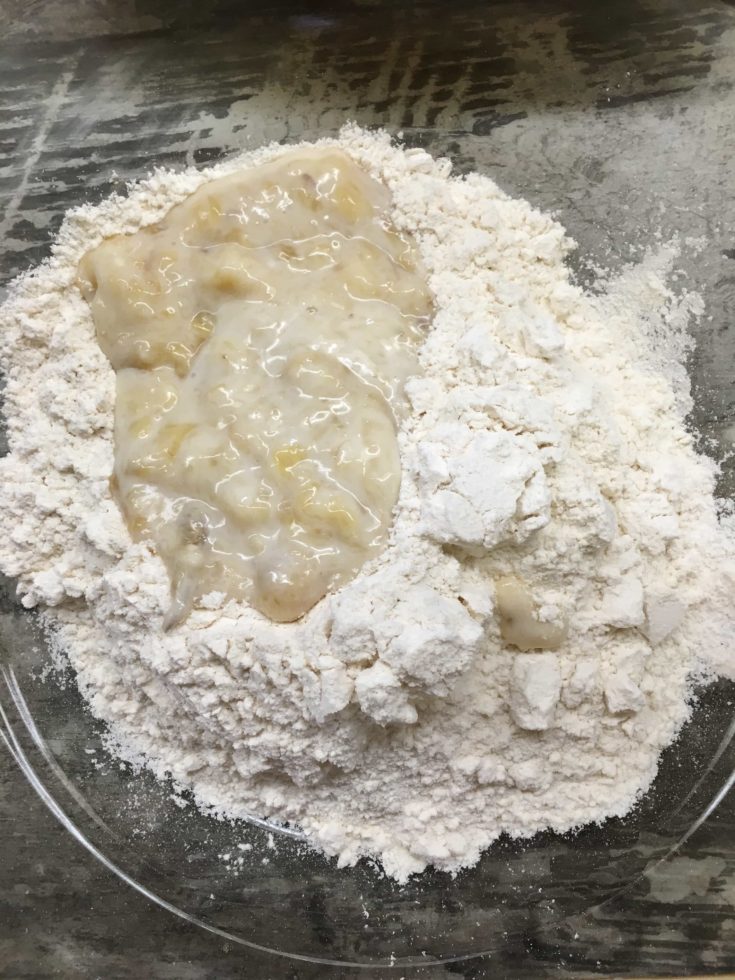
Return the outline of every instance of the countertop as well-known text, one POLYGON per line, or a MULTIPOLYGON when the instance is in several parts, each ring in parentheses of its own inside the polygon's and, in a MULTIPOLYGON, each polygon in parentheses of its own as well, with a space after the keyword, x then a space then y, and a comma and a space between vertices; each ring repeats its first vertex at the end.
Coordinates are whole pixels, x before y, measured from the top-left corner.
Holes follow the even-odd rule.
MULTIPOLYGON (((612 269, 636 257, 654 240, 688 239, 685 274, 708 303, 689 368, 699 408, 691 418, 706 449, 723 462, 721 491, 732 494, 734 402, 732 324, 735 319, 735 5, 719 1, 646 0, 605 3, 458 2, 231 3, 112 0, 4 2, 0 2, 2 256, 0 274, 4 284, 45 256, 65 209, 96 200, 156 165, 202 163, 236 149, 333 133, 348 119, 402 133, 407 142, 450 157, 461 172, 480 168, 506 189, 556 213, 580 244, 576 273, 583 278, 596 262, 612 269)), ((0 751, 0 974, 11 979, 53 977, 212 980, 349 976, 354 972, 279 959, 227 944, 153 905, 99 865, 54 821, 6 752, 0 751)), ((512 978, 721 974, 735 969, 735 802, 731 793, 673 857, 622 896, 552 932, 530 928, 522 943, 490 958, 406 973, 418 977, 512 978)))

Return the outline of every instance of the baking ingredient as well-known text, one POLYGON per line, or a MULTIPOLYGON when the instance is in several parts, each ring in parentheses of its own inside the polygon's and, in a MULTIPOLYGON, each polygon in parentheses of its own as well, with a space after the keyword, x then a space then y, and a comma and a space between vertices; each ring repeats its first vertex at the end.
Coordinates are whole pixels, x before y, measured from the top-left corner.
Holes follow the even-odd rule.
POLYGON ((226 816, 256 815, 302 827, 313 843, 346 864, 371 854, 399 881, 430 864, 451 870, 470 865, 501 832, 522 838, 548 827, 562 831, 628 811, 655 774, 658 755, 687 717, 691 684, 712 662, 731 670, 733 551, 716 518, 713 463, 696 455, 682 420, 688 401, 677 360, 660 356, 664 338, 679 346, 681 323, 702 310, 696 294, 674 295, 664 282, 676 252, 665 246, 591 297, 572 284, 563 259, 572 246, 560 225, 477 174, 454 180, 448 162, 394 146, 387 136, 347 127, 337 143, 392 193, 394 225, 415 236, 435 302, 436 314, 419 354, 420 372, 404 386, 409 404, 396 433, 403 474, 387 545, 349 581, 294 623, 276 623, 218 590, 198 598, 187 621, 166 634, 160 630, 170 599, 167 569, 147 538, 133 541, 112 497, 114 372, 96 342, 90 310, 75 285, 77 262, 103 239, 156 223, 202 183, 275 158, 283 149, 272 146, 200 173, 157 174, 120 197, 69 215, 50 261, 17 284, 3 314, 11 455, 3 461, 0 499, 11 529, 0 543, 0 565, 17 578, 25 606, 45 605, 56 648, 66 651, 93 711, 108 722, 115 751, 191 789, 199 803, 226 816))
POLYGON ((81 289, 92 309, 98 340, 116 372, 114 489, 134 539, 150 538, 170 572, 173 596, 165 621, 168 628, 185 619, 197 598, 216 590, 249 603, 275 621, 297 620, 323 596, 353 578, 366 558, 382 550, 401 479, 395 424, 403 409, 403 382, 418 371, 416 351, 431 313, 431 300, 411 241, 390 225, 388 190, 343 154, 329 149, 285 154, 272 162, 208 182, 158 222, 131 235, 110 237, 83 257, 80 267, 81 289))

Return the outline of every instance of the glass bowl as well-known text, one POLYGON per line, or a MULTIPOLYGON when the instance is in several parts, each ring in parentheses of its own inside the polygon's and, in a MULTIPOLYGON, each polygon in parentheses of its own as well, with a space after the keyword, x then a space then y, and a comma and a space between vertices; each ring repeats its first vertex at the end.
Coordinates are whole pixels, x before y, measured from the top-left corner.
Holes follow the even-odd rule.
POLYGON ((678 847, 708 816, 735 779, 732 709, 735 684, 722 680, 701 690, 689 724, 664 755, 655 783, 630 815, 570 835, 542 834, 528 841, 500 840, 486 852, 477 866, 454 876, 429 870, 400 888, 368 861, 347 870, 309 848, 299 835, 256 820, 230 824, 202 814, 185 795, 118 760, 105 749, 104 727, 91 716, 76 688, 72 675, 55 665, 37 621, 10 598, 6 582, 2 621, 0 708, 3 740, 36 792, 61 823, 89 852, 128 884, 166 909, 232 942, 319 963, 401 968, 442 963, 508 948, 533 933, 557 931, 569 917, 593 909, 629 888, 678 847))

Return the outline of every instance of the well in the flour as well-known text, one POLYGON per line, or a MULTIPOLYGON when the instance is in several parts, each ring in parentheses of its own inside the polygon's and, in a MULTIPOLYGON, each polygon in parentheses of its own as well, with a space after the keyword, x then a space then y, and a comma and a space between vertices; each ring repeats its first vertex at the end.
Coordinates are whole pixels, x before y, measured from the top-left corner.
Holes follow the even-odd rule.
MULTIPOLYGON (((0 463, 0 503, 13 531, 0 539, 0 568, 16 577, 24 605, 41 606, 93 712, 107 723, 119 753, 190 789, 199 804, 228 818, 252 815, 301 828, 313 845, 347 866, 368 854, 400 881, 430 865, 450 871, 471 865, 500 834, 526 838, 548 828, 562 832, 629 811, 654 778, 659 755, 688 717, 692 680, 712 662, 732 673, 733 548, 717 522, 713 464, 696 454, 682 416, 689 395, 681 387, 682 325, 701 310, 701 299, 667 287, 676 249, 665 245, 590 297, 572 282, 564 259, 572 245, 560 224, 477 173, 454 179, 448 162, 394 145, 388 136, 346 127, 337 139, 289 149, 273 145, 201 172, 157 173, 127 194, 68 215, 51 260, 15 285, 1 315, 11 454, 0 463), (263 350, 241 342, 251 265, 235 262, 215 286, 218 308, 187 292, 184 331, 144 348, 94 317, 77 284, 77 266, 87 253, 114 264, 116 245, 155 256, 156 274, 188 273, 178 245, 165 266, 159 229, 213 192, 287 167, 295 159, 307 160, 314 185, 325 171, 352 174, 367 212, 342 217, 340 249, 368 216, 375 182, 381 226, 352 241, 358 263, 381 241, 379 259, 406 285, 388 299, 360 294, 359 304, 380 304, 387 346, 348 354, 334 328, 316 314, 333 296, 293 305, 295 329, 306 335, 321 321, 323 348, 284 351, 290 376, 314 407, 325 395, 340 407, 365 468, 375 443, 387 482, 368 500, 368 477, 349 470, 334 491, 355 493, 335 510, 321 497, 308 533, 320 527, 343 549, 347 562, 279 617, 247 595, 210 580, 177 630, 162 630, 172 598, 165 546, 129 529, 109 488, 115 473, 123 505, 147 517, 160 502, 172 533, 171 555, 185 545, 196 555, 212 525, 259 495, 238 483, 216 435, 226 405, 208 401, 206 420, 180 414, 189 394, 201 401, 221 383, 212 356, 229 343, 244 362, 237 382, 262 384, 265 402, 289 414, 268 447, 278 493, 319 457, 338 471, 329 438, 308 443, 300 416, 279 401, 281 378, 251 372, 263 350), (219 498, 184 476, 180 453, 225 467, 219 498), (124 458, 115 456, 115 399, 118 425, 140 425, 124 458), (160 472, 139 449, 148 438, 160 453, 160 472), (137 479, 148 498, 125 502, 137 479), (197 502, 175 512, 173 498, 197 502), (144 480, 131 472, 143 460, 144 480)), ((290 269, 328 259, 317 250, 279 254, 271 242, 258 255, 268 267, 253 285, 252 324, 269 308, 260 290, 277 262, 290 269)), ((206 205, 200 218, 217 226, 226 208, 206 205)), ((242 225, 230 216, 235 240, 215 246, 234 255, 242 225)), ((225 387, 234 391, 236 370, 230 364, 225 387)))
POLYGON ((175 625, 188 615, 196 598, 221 591, 253 606, 274 621, 292 622, 357 574, 362 564, 384 546, 401 480, 396 428, 404 408, 403 385, 418 369, 416 348, 424 338, 432 303, 412 240, 392 226, 388 190, 343 153, 329 149, 294 152, 265 164, 208 182, 151 227, 109 238, 84 256, 79 267, 82 293, 91 306, 99 341, 117 374, 114 489, 134 539, 151 538, 171 577, 173 598, 166 625, 175 625))

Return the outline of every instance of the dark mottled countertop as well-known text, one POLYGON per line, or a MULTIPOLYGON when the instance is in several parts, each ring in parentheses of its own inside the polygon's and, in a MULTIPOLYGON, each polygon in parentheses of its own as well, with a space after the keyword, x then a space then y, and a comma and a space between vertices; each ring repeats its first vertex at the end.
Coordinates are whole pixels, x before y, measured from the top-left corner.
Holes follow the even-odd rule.
MULTIPOLYGON (((690 366, 697 407, 691 418, 707 449, 723 461, 722 491, 731 494, 734 384, 732 324, 735 319, 735 5, 717 0, 623 0, 619 2, 357 2, 273 3, 124 0, 1 0, 0 7, 2 282, 42 259, 67 207, 99 198, 157 164, 202 163, 234 149, 334 133, 347 118, 401 132, 408 143, 450 156, 459 169, 487 171, 505 189, 559 214, 589 260, 613 268, 638 255, 655 237, 703 240, 684 251, 683 270, 708 304, 690 366)), ((348 976, 351 971, 278 959, 225 943, 146 901, 88 855, 46 810, 7 753, 0 752, 0 976, 13 979, 45 977, 196 980, 348 976)), ((667 862, 647 873, 624 895, 549 930, 529 919, 522 941, 488 959, 406 973, 440 978, 692 975, 735 971, 735 804, 731 794, 667 862)))

